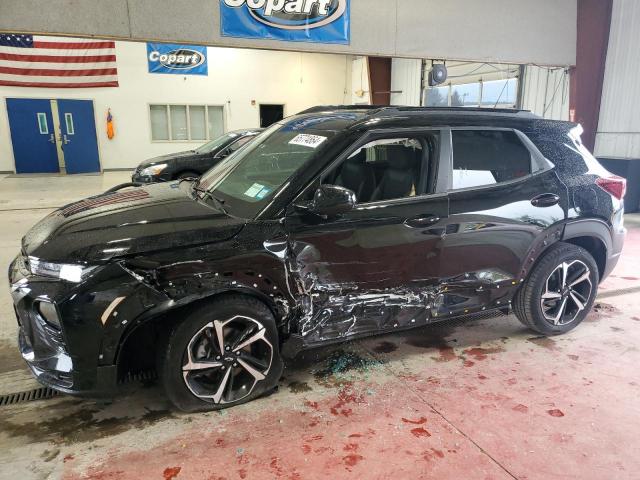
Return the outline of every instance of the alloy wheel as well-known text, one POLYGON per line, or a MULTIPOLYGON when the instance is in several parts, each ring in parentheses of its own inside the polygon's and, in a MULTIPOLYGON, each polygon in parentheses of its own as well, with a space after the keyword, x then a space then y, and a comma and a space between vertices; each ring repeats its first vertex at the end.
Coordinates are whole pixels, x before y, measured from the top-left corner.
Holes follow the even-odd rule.
POLYGON ((273 347, 266 337, 266 330, 263 325, 254 319, 244 316, 237 315, 226 320, 215 320, 207 324, 192 336, 184 354, 182 371, 185 384, 194 395, 202 400, 219 404, 225 404, 241 400, 250 394, 258 382, 265 379, 270 370, 273 356, 273 347))
POLYGON ((543 315, 546 321, 556 326, 569 324, 574 321, 580 312, 584 310, 590 299, 592 292, 591 272, 587 265, 578 259, 570 262, 563 262, 555 268, 546 280, 544 290, 541 296, 541 307, 543 315))

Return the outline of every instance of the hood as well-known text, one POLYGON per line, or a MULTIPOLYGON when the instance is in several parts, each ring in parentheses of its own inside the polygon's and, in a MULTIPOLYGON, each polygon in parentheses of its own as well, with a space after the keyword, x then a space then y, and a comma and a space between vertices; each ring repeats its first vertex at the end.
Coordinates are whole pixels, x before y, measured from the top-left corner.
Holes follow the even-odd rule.
POLYGON ((34 226, 23 238, 23 249, 26 254, 47 261, 65 263, 101 263, 116 257, 129 256, 167 249, 184 247, 227 240, 237 234, 244 225, 244 220, 229 216, 207 204, 194 200, 190 192, 191 182, 171 182, 121 190, 92 197, 67 205, 53 212, 34 226))
POLYGON ((138 170, 152 166, 157 164, 166 163, 177 161, 188 158, 201 156, 203 154, 199 154, 192 150, 179 152, 163 155, 146 160, 140 163, 138 167, 138 170))

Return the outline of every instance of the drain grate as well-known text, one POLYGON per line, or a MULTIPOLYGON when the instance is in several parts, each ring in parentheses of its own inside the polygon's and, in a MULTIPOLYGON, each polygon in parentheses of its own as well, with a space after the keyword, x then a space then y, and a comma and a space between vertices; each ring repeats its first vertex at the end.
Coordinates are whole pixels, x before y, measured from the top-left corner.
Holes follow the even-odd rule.
POLYGON ((6 395, 0 396, 0 406, 14 405, 15 404, 31 401, 49 399, 61 394, 57 391, 47 387, 41 387, 32 390, 8 394, 6 395))
MULTIPOLYGON (((32 390, 8 394, 0 396, 0 407, 18 404, 32 401, 50 399, 61 395, 61 393, 49 387, 41 387, 32 390)), ((118 382, 119 385, 136 382, 151 382, 158 379, 158 373, 154 370, 150 370, 133 373, 129 373, 122 381, 118 382)))

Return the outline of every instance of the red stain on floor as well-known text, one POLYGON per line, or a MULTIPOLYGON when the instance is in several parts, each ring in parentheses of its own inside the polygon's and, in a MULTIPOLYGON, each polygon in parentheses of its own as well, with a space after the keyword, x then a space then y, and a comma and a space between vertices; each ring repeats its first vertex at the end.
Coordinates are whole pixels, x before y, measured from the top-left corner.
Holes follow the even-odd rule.
POLYGON ((415 424, 417 425, 426 423, 427 422, 427 418, 425 417, 421 417, 421 418, 417 420, 413 420, 402 417, 401 419, 404 423, 415 424))
POLYGON ((476 363, 470 360, 466 360, 463 362, 463 366, 466 367, 472 367, 476 363))
POLYGON ((353 467, 357 465, 364 458, 362 455, 356 454, 351 454, 343 457, 343 461, 346 466, 349 467, 353 467))
POLYGON ((171 480, 177 477, 181 470, 181 467, 166 467, 163 473, 163 478, 166 480, 171 480))
POLYGON ((318 402, 314 401, 306 401, 305 400, 304 405, 312 409, 317 410, 318 410, 319 406, 318 402))
POLYGON ((480 347, 475 347, 464 350, 463 353, 466 355, 472 356, 476 361, 481 361, 486 359, 488 355, 498 353, 505 352, 504 347, 490 347, 486 348, 480 347))
POLYGON ((412 429, 411 432, 415 437, 430 437, 431 435, 427 430, 422 427, 419 427, 412 429))
POLYGON ((347 417, 351 415, 353 411, 352 408, 345 408, 346 405, 353 404, 357 404, 364 403, 364 395, 361 393, 355 393, 351 388, 347 387, 339 391, 337 396, 338 398, 338 402, 332 406, 330 410, 333 415, 341 415, 347 417))
POLYGON ((440 450, 434 448, 430 448, 432 449, 421 452, 424 459, 425 460, 430 461, 439 458, 444 458, 444 454, 445 453, 440 450))
POLYGON ((435 361, 440 362, 448 362, 453 360, 457 358, 453 348, 448 346, 439 347, 439 357, 432 357, 435 361))
POLYGON ((551 409, 546 412, 551 416, 556 417, 563 417, 564 415, 564 414, 561 410, 557 409, 551 409))
POLYGON ((527 413, 528 411, 528 407, 522 404, 518 404, 511 409, 513 410, 522 413, 527 413))

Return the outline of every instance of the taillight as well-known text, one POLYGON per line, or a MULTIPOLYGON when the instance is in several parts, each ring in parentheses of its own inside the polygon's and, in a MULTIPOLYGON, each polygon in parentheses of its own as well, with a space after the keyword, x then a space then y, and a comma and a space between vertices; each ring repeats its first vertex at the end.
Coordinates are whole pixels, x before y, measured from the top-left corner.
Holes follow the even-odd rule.
POLYGON ((598 178, 595 183, 604 190, 619 200, 623 198, 626 192, 626 180, 623 178, 616 175, 604 178, 598 178))

